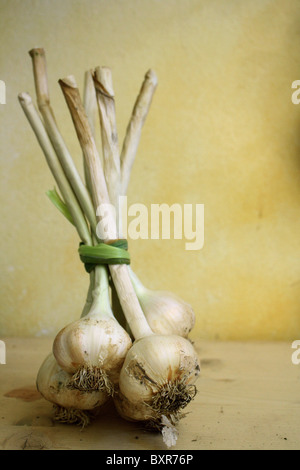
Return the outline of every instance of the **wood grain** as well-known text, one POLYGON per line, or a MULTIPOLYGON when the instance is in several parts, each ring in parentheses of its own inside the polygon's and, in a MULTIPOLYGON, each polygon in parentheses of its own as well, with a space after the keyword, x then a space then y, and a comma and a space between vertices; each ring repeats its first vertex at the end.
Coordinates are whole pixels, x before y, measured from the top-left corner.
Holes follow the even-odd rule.
MULTIPOLYGON (((189 414, 179 424, 179 436, 177 446, 172 450, 218 449, 300 449, 300 366, 293 365, 291 361, 292 348, 290 343, 264 343, 206 342, 198 341, 195 346, 199 354, 202 368, 198 386, 198 394, 187 410, 189 414)), ((117 414, 112 403, 105 407, 95 421, 88 427, 82 430, 78 426, 58 424, 52 420, 52 405, 34 393, 36 374, 44 357, 51 351, 52 339, 32 338, 4 338, 6 346, 6 364, 0 366, 0 449, 57 449, 154 450, 167 450, 159 434, 146 432, 137 424, 124 421, 117 414)))

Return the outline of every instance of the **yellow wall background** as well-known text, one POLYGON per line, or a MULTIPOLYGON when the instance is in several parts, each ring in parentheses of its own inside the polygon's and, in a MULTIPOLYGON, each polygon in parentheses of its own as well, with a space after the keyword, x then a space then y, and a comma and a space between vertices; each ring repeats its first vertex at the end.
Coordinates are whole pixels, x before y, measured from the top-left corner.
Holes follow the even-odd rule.
POLYGON ((0 78, 6 82, 8 103, 0 106, 1 204, 1 300, 0 335, 55 335, 60 328, 80 315, 88 285, 88 278, 77 256, 78 238, 74 230, 52 206, 44 193, 55 185, 42 153, 17 101, 17 93, 27 91, 34 97, 34 87, 29 50, 37 45, 46 49, 51 99, 60 128, 79 168, 82 164, 79 146, 57 79, 74 74, 82 90, 84 70, 99 65, 106 65, 112 68, 116 99, 119 139, 122 143, 130 113, 145 73, 151 67, 157 72, 159 83, 143 133, 129 188, 128 203, 205 204, 205 245, 201 251, 185 251, 185 240, 143 240, 129 241, 134 269, 148 287, 166 289, 175 292, 193 305, 197 316, 197 324, 192 337, 245 340, 252 339, 298 339, 300 331, 300 173, 300 107, 291 102, 291 83, 300 78, 300 6, 298 0, 25 0, 0 0, 0 78))

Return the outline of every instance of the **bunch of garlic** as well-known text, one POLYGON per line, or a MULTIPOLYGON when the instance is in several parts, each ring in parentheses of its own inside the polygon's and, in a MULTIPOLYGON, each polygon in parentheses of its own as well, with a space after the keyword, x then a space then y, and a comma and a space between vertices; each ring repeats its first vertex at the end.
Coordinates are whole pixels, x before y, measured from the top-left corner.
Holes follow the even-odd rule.
MULTIPOLYGON (((169 446, 174 445, 178 434, 176 423, 184 415, 183 411, 196 394, 196 382, 200 369, 198 358, 192 344, 187 338, 195 323, 195 315, 191 306, 173 294, 163 291, 152 291, 146 288, 127 265, 97 261, 90 274, 90 288, 81 316, 60 330, 54 339, 52 352, 42 364, 37 376, 37 388, 44 397, 55 405, 55 419, 71 423, 78 422, 85 425, 112 396, 119 415, 128 420, 143 422, 162 433, 165 443, 169 446), (109 279, 117 295, 126 321, 129 334, 112 311, 109 279)), ((131 117, 121 154, 119 154, 114 105, 114 98, 110 70, 104 66, 86 74, 85 109, 81 100, 74 77, 70 76, 59 81, 69 109, 83 154, 86 180, 83 184, 58 129, 50 104, 46 72, 45 52, 37 47, 29 52, 32 57, 38 105, 44 121, 39 116, 28 94, 20 93, 19 100, 44 153, 48 164, 62 195, 53 197, 52 201, 74 225, 82 243, 91 247, 100 243, 108 244, 122 237, 122 228, 117 226, 118 218, 111 208, 111 202, 116 206, 116 197, 126 193, 131 169, 141 131, 157 82, 153 70, 147 73, 131 117), (103 158, 99 156, 93 133, 93 111, 96 103, 100 116, 103 158), (103 204, 106 208, 106 225, 99 209, 103 204)))

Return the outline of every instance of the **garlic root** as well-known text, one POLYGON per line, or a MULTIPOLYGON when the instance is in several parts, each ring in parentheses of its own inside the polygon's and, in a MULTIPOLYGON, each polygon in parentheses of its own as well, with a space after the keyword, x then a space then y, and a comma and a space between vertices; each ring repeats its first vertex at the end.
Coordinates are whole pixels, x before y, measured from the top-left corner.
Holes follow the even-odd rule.
POLYGON ((83 428, 90 424, 91 420, 96 416, 89 410, 79 410, 75 408, 65 408, 58 405, 53 405, 54 410, 54 414, 53 419, 61 423, 71 424, 75 424, 79 425, 83 428))
POLYGON ((106 390, 109 395, 114 395, 114 387, 108 376, 105 371, 98 367, 94 366, 85 366, 83 365, 73 374, 67 385, 68 388, 72 389, 83 390, 81 391, 90 390, 106 390))

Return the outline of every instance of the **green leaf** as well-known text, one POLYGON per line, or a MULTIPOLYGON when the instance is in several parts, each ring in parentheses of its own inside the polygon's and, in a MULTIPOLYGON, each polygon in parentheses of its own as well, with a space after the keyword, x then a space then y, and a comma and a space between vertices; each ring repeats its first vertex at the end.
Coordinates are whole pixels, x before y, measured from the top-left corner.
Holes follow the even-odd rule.
POLYGON ((61 198, 56 190, 56 188, 52 189, 54 190, 47 190, 46 194, 50 200, 54 205, 69 221, 71 224, 75 225, 71 214, 66 204, 65 203, 61 198))

